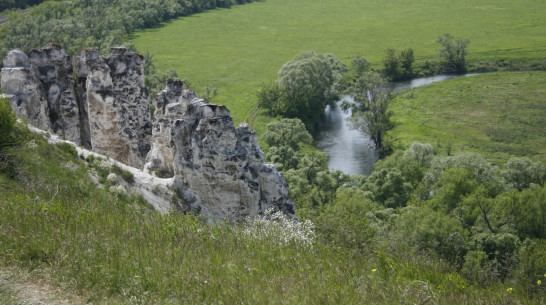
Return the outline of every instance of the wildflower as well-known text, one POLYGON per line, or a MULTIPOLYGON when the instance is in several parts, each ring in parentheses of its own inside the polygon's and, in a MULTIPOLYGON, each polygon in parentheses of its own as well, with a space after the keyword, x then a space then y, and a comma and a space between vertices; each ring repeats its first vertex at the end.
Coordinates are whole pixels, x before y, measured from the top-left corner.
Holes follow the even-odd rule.
POLYGON ((378 270, 375 268, 370 271, 375 272, 378 270))
POLYGON ((543 284, 542 283, 541 280, 538 280, 537 283, 539 285, 543 284))
POLYGON ((506 290, 509 294, 510 293, 513 291, 513 288, 511 287, 506 290))
POLYGON ((294 221, 279 211, 276 212, 272 209, 268 209, 263 216, 259 216, 253 219, 249 218, 247 226, 243 228, 242 233, 247 236, 256 240, 266 240, 279 246, 286 246, 292 243, 294 243, 299 246, 312 248, 315 238, 314 227, 313 223, 308 220, 302 223, 294 221))

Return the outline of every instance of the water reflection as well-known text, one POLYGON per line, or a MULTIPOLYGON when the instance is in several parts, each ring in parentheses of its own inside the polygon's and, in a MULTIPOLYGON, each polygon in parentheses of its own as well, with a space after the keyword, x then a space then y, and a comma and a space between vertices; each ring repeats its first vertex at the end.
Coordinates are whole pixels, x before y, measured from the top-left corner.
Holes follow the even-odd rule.
MULTIPOLYGON (((343 100, 337 102, 338 106, 334 110, 328 106, 325 111, 325 119, 320 132, 316 140, 316 147, 322 150, 329 156, 328 161, 328 167, 333 170, 340 170, 347 174, 369 175, 373 169, 375 163, 378 159, 377 155, 373 149, 371 140, 357 131, 351 129, 347 126, 346 119, 351 115, 350 110, 348 113, 344 113, 339 106, 343 100)), ((393 84, 393 92, 399 92, 408 89, 419 87, 433 83, 464 76, 472 76, 478 74, 466 74, 464 75, 440 75, 429 77, 419 78, 407 81, 397 82, 393 84)), ((343 99, 352 99, 352 97, 347 96, 343 99)))
MULTIPOLYGON (((325 119, 322 126, 322 130, 317 137, 316 146, 328 155, 328 167, 333 170, 340 170, 347 174, 369 175, 373 169, 374 164, 378 158, 376 153, 371 147, 372 144, 369 138, 364 136, 359 132, 351 129, 347 126, 346 119, 351 115, 350 111, 344 113, 339 105, 343 100, 337 102, 338 106, 334 110, 328 105, 325 111, 325 119)), ((352 99, 352 97, 347 96, 343 99, 352 99)))

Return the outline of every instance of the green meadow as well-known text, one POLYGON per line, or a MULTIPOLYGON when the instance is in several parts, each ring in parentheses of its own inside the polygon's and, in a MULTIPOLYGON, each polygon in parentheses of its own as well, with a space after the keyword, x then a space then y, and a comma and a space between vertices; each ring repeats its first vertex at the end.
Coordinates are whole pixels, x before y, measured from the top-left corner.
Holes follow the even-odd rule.
POLYGON ((482 154, 495 163, 503 164, 512 156, 521 157, 525 156, 546 163, 546 72, 517 72, 486 74, 449 80, 410 90, 397 97, 391 105, 396 126, 392 133, 402 147, 407 147, 416 141, 427 142, 437 146, 440 151, 446 151, 450 146, 454 153, 471 150, 482 154))
MULTIPOLYGON (((131 41, 141 53, 152 53, 159 70, 176 69, 181 77, 187 79, 190 87, 203 94, 207 86, 217 87, 217 95, 213 102, 227 105, 237 123, 247 120, 256 104, 255 92, 261 84, 275 80, 278 71, 284 63, 303 51, 313 50, 319 53, 331 53, 347 64, 358 54, 367 58, 376 68, 380 68, 382 59, 387 48, 403 49, 413 47, 418 63, 437 56, 436 38, 443 33, 449 33, 458 38, 468 38, 471 42, 469 48, 469 60, 508 59, 543 59, 546 53, 546 2, 539 0, 510 1, 506 0, 454 1, 442 0, 388 1, 354 0, 268 0, 228 9, 218 9, 187 17, 180 18, 152 29, 139 31, 131 36, 131 41)), ((260 132, 269 118, 259 115, 255 128, 260 132)))

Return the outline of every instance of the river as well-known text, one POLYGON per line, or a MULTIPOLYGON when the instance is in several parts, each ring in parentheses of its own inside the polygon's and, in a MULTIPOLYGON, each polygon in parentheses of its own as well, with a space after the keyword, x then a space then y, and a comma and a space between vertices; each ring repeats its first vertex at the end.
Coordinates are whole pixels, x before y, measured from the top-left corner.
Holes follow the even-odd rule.
MULTIPOLYGON (((325 110, 323 123, 314 145, 325 152, 328 156, 328 167, 332 170, 340 170, 346 174, 369 175, 378 159, 378 157, 372 146, 370 139, 355 130, 351 130, 347 125, 347 119, 351 114, 349 110, 347 114, 339 107, 332 109, 329 105, 325 110)), ((424 86, 432 83, 460 77, 472 76, 478 74, 467 74, 463 75, 441 75, 419 78, 407 81, 397 82, 393 84, 393 89, 394 93, 409 89, 424 86)), ((349 96, 345 96, 342 100, 338 101, 338 106, 345 99, 353 99, 349 96)))

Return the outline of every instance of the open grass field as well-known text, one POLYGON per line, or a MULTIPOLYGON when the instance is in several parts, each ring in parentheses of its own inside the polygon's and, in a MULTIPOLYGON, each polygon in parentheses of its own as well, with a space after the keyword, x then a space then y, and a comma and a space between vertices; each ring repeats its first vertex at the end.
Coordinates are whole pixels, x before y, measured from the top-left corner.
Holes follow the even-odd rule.
POLYGON ((406 91, 394 100, 391 107, 394 113, 393 119, 397 126, 391 133, 391 137, 398 138, 400 146, 407 147, 415 141, 425 142, 440 146, 439 150, 444 152, 451 142, 454 151, 469 150, 481 153, 495 163, 502 164, 512 156, 526 156, 546 163, 546 72, 508 72, 482 75, 453 79, 406 91))
MULTIPOLYGON (((278 71, 284 63, 303 51, 313 50, 319 53, 333 53, 341 60, 348 64, 355 55, 362 55, 379 68, 386 48, 400 49, 413 47, 417 60, 436 56, 438 47, 435 41, 439 35, 448 32, 458 38, 470 38, 470 59, 513 58, 546 58, 546 2, 542 0, 524 0, 520 1, 502 0, 412 0, 391 0, 378 2, 369 0, 266 0, 247 5, 215 10, 176 20, 156 28, 138 32, 132 36, 132 41, 141 53, 151 52, 160 70, 176 69, 181 77, 188 79, 190 87, 202 94, 207 86, 218 87, 218 95, 213 102, 227 105, 237 122, 245 121, 256 104, 255 91, 263 83, 275 80, 278 71)), ((268 118, 260 115, 256 123, 258 132, 262 129, 268 118)))

